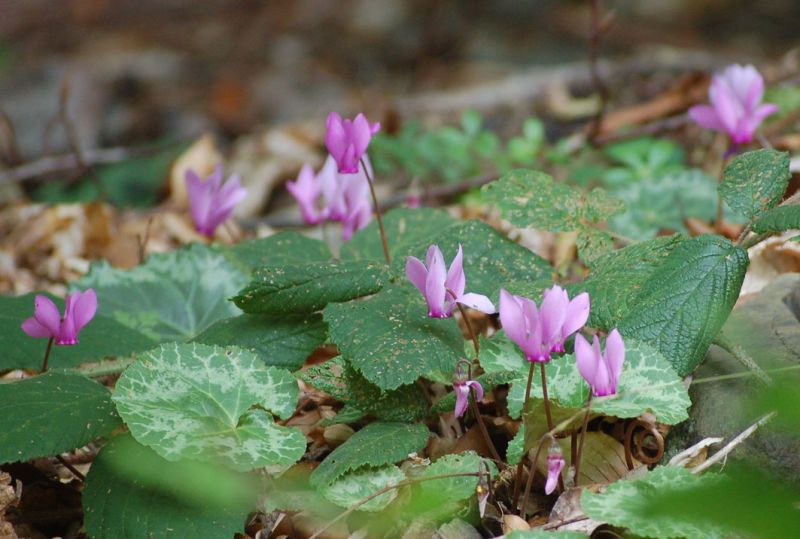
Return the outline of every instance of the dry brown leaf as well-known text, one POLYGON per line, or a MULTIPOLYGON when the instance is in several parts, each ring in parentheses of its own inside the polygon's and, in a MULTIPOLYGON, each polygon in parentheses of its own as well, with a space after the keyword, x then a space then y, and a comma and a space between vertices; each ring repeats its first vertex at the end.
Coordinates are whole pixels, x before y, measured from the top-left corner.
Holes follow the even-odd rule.
POLYGON ((582 509, 580 503, 582 493, 585 489, 582 487, 573 487, 565 490, 556 502, 549 516, 548 529, 559 530, 568 530, 580 532, 590 535, 593 531, 605 523, 587 518, 582 509))
POLYGON ((504 534, 508 534, 513 531, 518 530, 524 531, 530 529, 530 526, 527 521, 520 517, 512 514, 508 514, 503 516, 502 521, 502 529, 504 534))
POLYGON ((798 231, 787 231, 779 235, 768 239, 750 248, 748 252, 750 263, 742 286, 741 295, 752 294, 760 291, 782 273, 795 273, 800 272, 800 242, 786 241, 798 234, 798 231))

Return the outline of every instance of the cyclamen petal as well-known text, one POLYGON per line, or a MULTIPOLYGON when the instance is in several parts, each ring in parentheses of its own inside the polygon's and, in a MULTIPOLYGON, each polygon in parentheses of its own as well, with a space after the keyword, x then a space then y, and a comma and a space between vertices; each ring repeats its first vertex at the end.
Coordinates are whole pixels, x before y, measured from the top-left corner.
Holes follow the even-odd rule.
POLYGON ((370 124, 363 114, 359 113, 354 120, 344 119, 337 113, 331 111, 326 122, 327 130, 325 141, 326 147, 335 160, 340 173, 352 174, 358 172, 359 164, 367 149, 372 136, 380 129, 380 124, 370 124))
POLYGON ((493 314, 497 312, 497 310, 489 298, 483 295, 475 293, 466 293, 458 297, 458 302, 472 309, 480 311, 486 314, 493 314))
POLYGON ((230 178, 228 184, 222 185, 223 174, 221 165, 217 165, 213 174, 204 181, 193 170, 187 170, 185 179, 190 202, 192 216, 196 230, 205 235, 211 237, 218 226, 232 216, 234 207, 246 197, 248 191, 240 186, 239 178, 235 175, 230 178))
POLYGON ((469 401, 469 387, 464 383, 454 383, 454 389, 456 396, 456 403, 454 412, 456 417, 462 417, 466 411, 469 401))
POLYGON ((37 295, 34 304, 34 316, 25 320, 21 326, 24 332, 33 338, 52 338, 56 345, 73 345, 78 343, 78 334, 95 316, 97 308, 97 297, 94 289, 88 289, 83 292, 77 291, 72 294, 68 294, 65 299, 65 309, 63 317, 59 314, 58 309, 53 301, 42 295, 37 295))
POLYGON ((565 465, 565 461, 562 455, 557 453, 552 453, 547 456, 548 466, 548 473, 545 488, 545 493, 548 495, 555 491, 561 472, 565 465))
POLYGON ((599 337, 594 336, 592 346, 580 335, 576 335, 575 346, 576 365, 581 375, 591 387, 593 395, 598 397, 616 394, 618 382, 622 372, 625 356, 625 348, 623 340, 618 331, 614 328, 607 338, 605 353, 601 352, 599 337))

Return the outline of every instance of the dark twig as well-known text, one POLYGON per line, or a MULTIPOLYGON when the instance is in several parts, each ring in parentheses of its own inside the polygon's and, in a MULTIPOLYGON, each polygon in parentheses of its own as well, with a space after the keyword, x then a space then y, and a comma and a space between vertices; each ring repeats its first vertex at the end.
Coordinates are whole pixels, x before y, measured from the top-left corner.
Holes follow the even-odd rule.
POLYGON ((586 410, 580 435, 580 439, 575 460, 573 461, 575 469, 575 486, 578 485, 580 466, 584 444, 587 432, 592 400, 592 394, 590 391, 586 406, 586 410))
MULTIPOLYGON (((524 463, 524 456, 523 456, 517 466, 513 496, 512 507, 516 507, 519 500, 519 496, 521 489, 521 479, 524 463)), ((530 365, 526 388, 525 396, 523 404, 522 421, 525 422, 528 410, 528 405, 534 369, 534 365, 532 362, 530 365)))
POLYGON ((152 223, 153 223, 153 216, 148 218, 148 219, 144 235, 143 237, 137 234, 138 254, 139 264, 143 264, 146 260, 146 248, 149 241, 152 223))
POLYGON ((519 509, 520 515, 523 519, 527 519, 526 511, 525 510, 534 478, 539 457, 545 441, 554 440, 553 435, 546 435, 541 438, 534 456, 531 462, 529 474, 526 483, 521 504, 519 509))
POLYGON ((381 211, 376 195, 373 183, 373 180, 362 157, 361 161, 360 161, 369 185, 375 213, 378 222, 384 255, 387 263, 390 264, 391 260, 386 233, 384 227, 381 211))
POLYGON ((75 466, 70 463, 60 455, 56 455, 56 459, 65 467, 77 478, 82 482, 85 482, 85 477, 75 466))
POLYGON ((5 143, 3 159, 8 166, 14 166, 21 162, 21 158, 18 147, 15 129, 11 120, 7 114, 2 110, 0 110, 0 123, 3 127, 5 143))

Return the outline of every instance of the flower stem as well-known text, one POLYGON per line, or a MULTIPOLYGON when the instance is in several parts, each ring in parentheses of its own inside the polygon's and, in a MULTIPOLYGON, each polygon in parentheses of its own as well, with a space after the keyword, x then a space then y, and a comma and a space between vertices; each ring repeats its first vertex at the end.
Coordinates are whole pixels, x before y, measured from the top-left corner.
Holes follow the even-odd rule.
POLYGON ((548 431, 553 431, 553 425, 548 394, 546 380, 545 365, 544 361, 540 363, 541 378, 543 397, 546 419, 547 423, 548 431))
POLYGON ((469 401, 472 412, 476 420, 493 459, 503 467, 505 465, 498 452, 492 440, 491 439, 478 407, 473 388, 470 388, 469 401))
POLYGON ((48 363, 50 354, 54 340, 52 336, 48 342, 42 366, 39 373, 43 373, 47 371, 48 363))
POLYGON ((575 486, 577 486, 578 482, 582 452, 586 435, 591 407, 592 397, 592 393, 590 392, 587 403, 578 446, 577 455, 574 463, 575 467, 575 477, 574 475, 575 486))
MULTIPOLYGON (((517 507, 517 503, 519 500, 519 496, 521 488, 521 478, 525 457, 524 459, 524 454, 517 466, 513 497, 512 508, 517 507)), ((528 409, 528 405, 534 369, 534 364, 531 362, 528 376, 525 397, 523 403, 522 421, 525 422, 528 409)))
POLYGON ((478 359, 480 351, 479 341, 477 335, 474 330, 468 317, 462 305, 455 300, 455 295, 452 291, 448 290, 448 293, 452 296, 466 326, 474 347, 476 355, 476 359, 478 359))
POLYGON ((524 519, 526 519, 525 510, 529 496, 539 457, 545 441, 553 439, 551 435, 544 435, 541 439, 531 464, 530 471, 526 483, 520 507, 520 516, 524 519))
POLYGON ((384 255, 387 263, 391 263, 391 258, 389 250, 387 238, 384 226, 381 211, 377 199, 373 183, 373 179, 370 175, 363 158, 360 161, 367 178, 374 207, 376 218, 378 222, 384 255))

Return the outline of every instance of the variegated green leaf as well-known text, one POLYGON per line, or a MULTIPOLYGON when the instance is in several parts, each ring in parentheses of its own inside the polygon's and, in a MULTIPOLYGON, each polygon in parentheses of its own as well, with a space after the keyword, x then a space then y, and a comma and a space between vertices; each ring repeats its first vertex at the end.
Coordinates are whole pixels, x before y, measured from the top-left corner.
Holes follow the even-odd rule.
MULTIPOLYGON (((405 474, 394 464, 378 468, 365 467, 347 474, 337 480, 323 490, 324 497, 330 501, 342 507, 347 508, 365 498, 386 487, 396 485, 405 479, 405 474)), ((397 497, 397 489, 390 489, 389 491, 370 500, 357 508, 362 511, 375 512, 381 510, 397 497)))
MULTIPOLYGON (((476 495, 476 488, 479 481, 479 476, 472 476, 450 477, 420 482, 420 494, 434 499, 439 503, 447 501, 460 501, 476 495)), ((489 474, 496 475, 497 469, 493 462, 483 459, 473 451, 468 451, 461 453, 444 455, 431 465, 422 473, 421 477, 430 477, 439 475, 486 472, 486 465, 482 461, 489 465, 489 474)), ((487 480, 490 479, 484 475, 487 480)))
POLYGON ((114 268, 104 261, 93 265, 89 273, 74 284, 81 289, 92 287, 96 290, 98 298, 98 312, 142 333, 157 342, 184 341, 191 339, 216 321, 241 313, 228 299, 246 283, 246 275, 221 254, 212 252, 207 246, 195 244, 186 248, 166 254, 152 254, 144 264, 128 270, 114 268))
POLYGON ((305 452, 305 437, 299 430, 276 425, 267 410, 283 418, 290 417, 297 405, 298 385, 289 371, 266 366, 251 352, 236 348, 224 348, 193 343, 189 344, 169 343, 141 355, 125 372, 117 383, 114 398, 118 410, 138 442, 151 447, 167 460, 189 459, 217 459, 237 470, 246 470, 266 466, 287 466, 298 460, 305 452))

